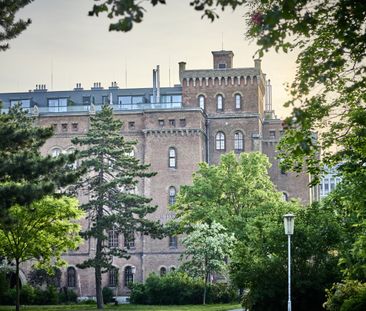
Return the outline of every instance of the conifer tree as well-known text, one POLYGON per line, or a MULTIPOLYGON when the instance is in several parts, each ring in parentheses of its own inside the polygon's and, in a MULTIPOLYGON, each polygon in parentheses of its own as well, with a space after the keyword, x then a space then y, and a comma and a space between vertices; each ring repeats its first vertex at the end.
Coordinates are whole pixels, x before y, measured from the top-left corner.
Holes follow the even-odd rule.
POLYGON ((32 202, 37 201, 48 195, 53 195, 56 189, 67 185, 76 180, 78 174, 74 171, 65 169, 68 162, 73 160, 74 155, 61 155, 57 157, 46 156, 42 156, 39 149, 53 133, 52 128, 47 128, 35 126, 34 120, 18 107, 10 108, 9 114, 0 114, 0 220, 0 224, 8 223, 11 220, 7 212, 11 206, 18 205, 27 208, 32 202))
POLYGON ((110 269, 113 256, 128 258, 128 248, 118 245, 108 246, 108 234, 112 232, 126 238, 132 238, 136 232, 158 236, 162 233, 161 227, 158 222, 151 221, 145 218, 146 215, 155 211, 156 207, 149 204, 151 199, 135 194, 135 190, 139 182, 144 178, 148 178, 156 174, 147 171, 149 165, 140 164, 138 160, 131 154, 136 143, 125 140, 121 134, 122 122, 113 118, 113 111, 110 105, 104 105, 101 111, 91 118, 90 129, 84 137, 74 138, 73 143, 79 145, 82 150, 79 154, 81 161, 81 166, 86 169, 86 173, 77 186, 80 189, 86 189, 90 193, 89 202, 81 206, 87 213, 92 225, 88 230, 84 232, 85 238, 96 238, 96 250, 95 257, 85 261, 78 267, 87 268, 91 267, 95 269, 96 294, 98 310, 103 308, 102 284, 101 285, 102 274, 110 269))

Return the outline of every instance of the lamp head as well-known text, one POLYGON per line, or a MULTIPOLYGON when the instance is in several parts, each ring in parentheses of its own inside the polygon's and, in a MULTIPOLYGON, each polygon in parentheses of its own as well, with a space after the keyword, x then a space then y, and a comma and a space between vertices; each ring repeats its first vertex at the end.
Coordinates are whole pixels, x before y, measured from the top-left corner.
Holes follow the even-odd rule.
POLYGON ((286 235, 292 235, 294 231, 294 220, 295 216, 293 214, 289 213, 283 216, 284 220, 284 224, 285 232, 286 235))

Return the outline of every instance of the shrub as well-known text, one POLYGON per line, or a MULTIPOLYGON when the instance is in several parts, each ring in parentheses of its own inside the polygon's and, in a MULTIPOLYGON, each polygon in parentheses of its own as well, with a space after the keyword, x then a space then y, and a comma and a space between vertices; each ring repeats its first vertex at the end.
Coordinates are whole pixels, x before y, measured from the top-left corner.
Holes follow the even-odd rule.
POLYGON ((130 286, 131 291, 130 298, 130 302, 136 304, 146 304, 147 302, 147 296, 146 292, 145 285, 140 283, 135 283, 130 286))
POLYGON ((113 295, 114 297, 112 289, 108 287, 104 287, 102 291, 103 298, 103 302, 107 304, 108 303, 110 303, 114 301, 113 295))
POLYGON ((30 305, 34 303, 36 295, 35 290, 32 286, 28 285, 23 285, 20 290, 20 303, 26 305, 30 305))
POLYGON ((355 281, 350 280, 343 283, 338 283, 333 286, 330 290, 327 290, 327 300, 324 305, 325 309, 331 311, 357 311, 366 310, 366 283, 362 283, 355 281))
MULTIPOLYGON (((147 279, 145 284, 133 284, 131 287, 131 294, 130 299, 131 303, 142 304, 170 305, 195 304, 202 304, 204 285, 202 280, 200 279, 189 277, 186 273, 169 273, 163 277, 160 277, 155 274, 151 274, 147 279)), ((209 297, 208 302, 231 302, 235 296, 235 291, 227 286, 226 284, 215 284, 208 288, 209 297)))
POLYGON ((58 296, 59 302, 60 303, 67 304, 72 303, 76 303, 77 301, 77 294, 72 290, 65 287, 61 288, 58 296))

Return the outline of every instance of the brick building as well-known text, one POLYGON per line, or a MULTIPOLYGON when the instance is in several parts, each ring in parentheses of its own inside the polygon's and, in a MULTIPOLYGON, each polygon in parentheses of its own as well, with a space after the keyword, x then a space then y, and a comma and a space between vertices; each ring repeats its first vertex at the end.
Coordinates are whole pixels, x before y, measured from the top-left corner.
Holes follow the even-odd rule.
MULTIPOLYGON (((222 154, 231 151, 239 152, 261 151, 268 156, 272 164, 269 173, 278 190, 284 192, 284 199, 299 198, 304 202, 311 202, 311 194, 308 187, 309 177, 306 173, 296 177, 293 173, 284 174, 279 170, 275 147, 282 132, 281 121, 275 117, 271 102, 271 86, 261 68, 261 60, 254 60, 254 67, 242 68, 233 68, 233 51, 214 51, 213 56, 213 69, 188 70, 184 62, 179 63, 180 84, 173 87, 160 87, 159 68, 153 71, 153 88, 120 89, 114 81, 109 88, 103 88, 100 83, 95 83, 91 90, 84 90, 79 82, 73 90, 48 92, 45 85, 37 85, 35 90, 22 93, 4 93, 0 95, 4 111, 14 104, 19 102, 35 116, 39 126, 54 126, 55 134, 42 148, 42 153, 56 155, 61 152, 68 152, 74 148, 71 142, 72 137, 83 134, 88 131, 90 114, 97 112, 103 103, 109 103, 113 105, 115 116, 124 122, 122 135, 137 142, 134 155, 143 162, 151 164, 151 170, 158 173, 155 177, 143 181, 139 186, 139 193, 152 198, 158 209, 150 218, 162 220, 163 224, 174 216, 167 208, 173 202, 181 184, 191 184, 192 174, 198 167, 198 162, 218 163, 222 154)), ((113 262, 119 273, 113 270, 103 275, 103 286, 109 286, 114 289, 116 295, 122 295, 128 292, 126 285, 131 280, 144 281, 151 272, 162 274, 178 267, 181 250, 180 238, 174 236, 159 240, 137 234, 134 241, 126 241, 122 238, 111 234, 109 243, 129 243, 131 256, 130 260, 115 258, 113 262)), ((88 240, 78 250, 64 255, 69 266, 63 270, 60 285, 73 288, 80 296, 93 296, 95 292, 94 275, 91 270, 79 270, 76 265, 95 253, 94 240, 88 240)), ((23 272, 31 267, 24 265, 23 272)), ((80 200, 88 200, 84 195, 80 200)), ((89 226, 85 220, 83 226, 89 226)))

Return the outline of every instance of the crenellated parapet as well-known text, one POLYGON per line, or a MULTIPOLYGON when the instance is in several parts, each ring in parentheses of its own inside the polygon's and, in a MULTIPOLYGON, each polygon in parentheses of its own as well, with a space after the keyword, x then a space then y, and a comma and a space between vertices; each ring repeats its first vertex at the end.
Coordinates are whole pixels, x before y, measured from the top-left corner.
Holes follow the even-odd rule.
POLYGON ((219 70, 215 69, 205 70, 186 70, 181 73, 181 81, 184 88, 188 86, 192 87, 225 86, 232 86, 257 85, 258 81, 264 85, 264 79, 263 75, 259 69, 255 68, 237 68, 233 69, 229 69, 219 70))

